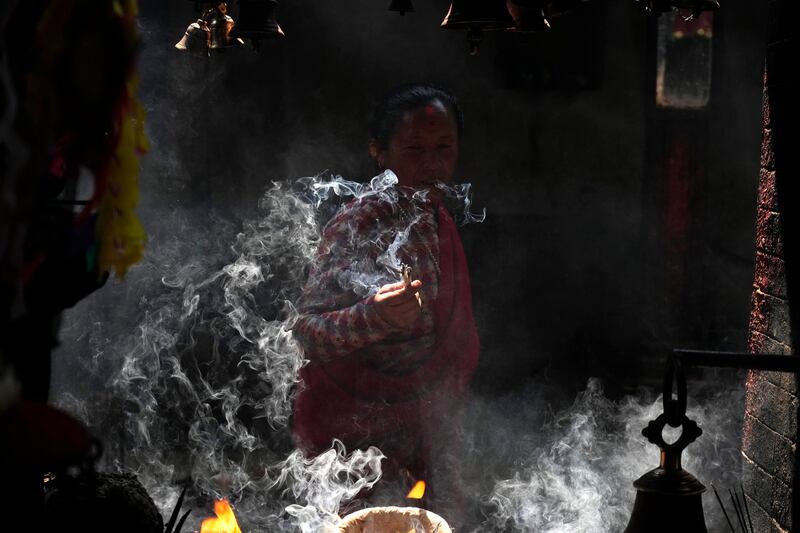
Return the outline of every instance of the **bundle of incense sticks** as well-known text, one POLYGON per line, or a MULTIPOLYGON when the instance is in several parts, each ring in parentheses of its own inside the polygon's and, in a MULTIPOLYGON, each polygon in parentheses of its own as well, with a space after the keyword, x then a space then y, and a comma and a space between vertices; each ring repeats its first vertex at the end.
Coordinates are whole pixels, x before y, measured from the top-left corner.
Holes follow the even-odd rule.
POLYGON ((752 522, 747 502, 742 485, 740 484, 740 491, 741 495, 734 489, 729 489, 729 495, 739 527, 738 531, 730 518, 723 502, 716 488, 712 486, 717 500, 722 509, 724 515, 732 533, 736 533, 740 530, 743 533, 755 533, 752 522))
MULTIPOLYGON (((403 263, 401 267, 402 278, 406 288, 410 287, 412 280, 412 270, 410 266, 403 263)), ((422 306, 422 299, 421 295, 418 291, 415 295, 418 303, 421 308, 422 306)))

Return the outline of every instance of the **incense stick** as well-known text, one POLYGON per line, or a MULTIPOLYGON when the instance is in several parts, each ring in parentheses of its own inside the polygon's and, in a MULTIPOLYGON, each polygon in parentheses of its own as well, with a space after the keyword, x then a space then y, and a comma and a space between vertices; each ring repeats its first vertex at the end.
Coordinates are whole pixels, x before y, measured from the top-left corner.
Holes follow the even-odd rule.
POLYGON ((747 517, 749 524, 751 532, 755 532, 752 522, 749 510, 749 508, 743 487, 743 486, 740 482, 740 487, 742 495, 742 498, 744 502, 744 506, 747 514, 747 517))
POLYGON ((729 492, 731 499, 733 505, 741 528, 744 533, 747 533, 746 527, 743 516, 738 503, 738 496, 733 490, 729 488, 729 492))
POLYGON ((718 493, 716 487, 712 486, 713 490, 717 500, 722 510, 728 524, 732 533, 736 533, 734 528, 727 513, 724 505, 718 493))

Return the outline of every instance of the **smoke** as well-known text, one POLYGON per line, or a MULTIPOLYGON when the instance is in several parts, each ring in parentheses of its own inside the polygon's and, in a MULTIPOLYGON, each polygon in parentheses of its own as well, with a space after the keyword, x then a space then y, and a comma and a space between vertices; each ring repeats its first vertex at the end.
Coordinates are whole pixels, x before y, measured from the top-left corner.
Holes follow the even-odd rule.
MULTIPOLYGON (((524 392, 485 404, 477 402, 471 407, 473 419, 495 418, 491 453, 481 450, 481 467, 495 472, 512 471, 508 477, 496 481, 481 503, 485 515, 481 524, 475 531, 531 531, 551 533, 572 532, 623 531, 629 519, 635 496, 632 481, 659 465, 659 450, 641 435, 641 430, 662 412, 662 398, 646 391, 614 401, 605 396, 601 382, 593 377, 571 405, 551 414, 533 413, 530 420, 513 421, 502 415, 513 403, 535 411, 543 406, 541 384, 532 386, 524 392), (512 457, 512 464, 497 464, 500 457, 512 457), (520 427, 520 422, 530 424, 525 428, 520 427)), ((725 488, 738 486, 741 479, 739 448, 743 392, 740 381, 727 378, 710 386, 701 381, 689 385, 690 405, 686 413, 706 431, 683 453, 683 467, 701 480, 708 488, 702 499, 709 530, 722 530, 725 526, 710 484, 725 488)), ((679 437, 665 430, 665 439, 670 443, 679 437)), ((470 427, 473 436, 481 434, 480 428, 470 427)))
MULTIPOLYGON (((467 128, 464 146, 492 145, 495 149, 464 152, 463 165, 492 188, 491 204, 507 213, 567 214, 546 224, 527 220, 480 243, 481 255, 493 258, 475 273, 494 304, 504 295, 536 295, 537 309, 502 303, 508 313, 529 314, 529 320, 509 320, 507 313, 487 312, 478 325, 503 337, 503 346, 483 353, 522 364, 539 329, 554 339, 575 339, 575 328, 588 324, 607 331, 591 341, 645 330, 628 327, 640 319, 641 306, 632 298, 603 297, 621 279, 632 279, 642 263, 636 255, 639 195, 642 138, 631 76, 612 76, 605 88, 578 99, 556 94, 533 99, 503 91, 486 106, 486 94, 500 90, 490 81, 491 55, 482 55, 485 68, 451 59, 464 57, 462 40, 439 30, 439 6, 418 6, 417 17, 430 13, 431 33, 421 33, 422 23, 397 29, 397 18, 376 18, 370 9, 385 16, 385 7, 350 10, 343 19, 333 4, 282 11, 282 23, 296 35, 315 35, 268 54, 197 59, 176 56, 172 47, 194 16, 185 5, 186 21, 170 25, 161 2, 151 2, 153 18, 143 18, 142 88, 153 151, 143 162, 141 212, 151 240, 145 261, 130 271, 124 283, 111 283, 66 315, 55 371, 58 403, 88 422, 105 443, 104 469, 136 471, 164 513, 168 515, 182 485, 192 485, 193 524, 210 511, 209 497, 230 497, 245 531, 316 531, 336 522, 335 510, 379 477, 380 452, 333 449, 306 461, 292 447, 285 423, 302 358, 289 333, 307 264, 319 242, 320 226, 351 198, 392 193, 390 174, 368 184, 316 177, 276 184, 261 198, 259 213, 242 222, 202 208, 183 208, 190 193, 217 207, 226 193, 239 211, 253 208, 232 195, 267 169, 277 174, 300 175, 330 165, 354 167, 354 142, 361 142, 364 128, 354 116, 365 115, 369 97, 400 81, 430 78, 455 88, 475 128, 467 128), (423 64, 407 60, 434 49, 444 51, 423 64), (503 332, 508 324, 524 332, 521 343, 503 332), (619 301, 634 310, 623 315, 614 306, 619 301)), ((476 530, 622 531, 634 500, 633 480, 657 465, 657 451, 639 433, 661 406, 654 393, 612 402, 594 380, 578 398, 566 398, 557 385, 538 382, 503 398, 472 398, 466 419, 465 491, 482 511, 476 530)), ((731 486, 738 469, 739 385, 701 400, 690 387, 691 414, 707 432, 686 451, 684 465, 707 485, 731 486)), ((340 282, 366 295, 391 275, 398 261, 388 246, 379 271, 361 262, 340 282)), ((466 208, 457 221, 469 221, 469 188, 454 188, 452 196, 466 208)), ((616 51, 631 50, 629 32, 611 32, 616 51)), ((715 503, 705 493, 705 510, 713 526, 715 503)), ((556 346, 550 353, 575 353, 571 347, 556 346)), ((616 53, 614 64, 632 63, 616 53)))
MULTIPOLYGON (((304 354, 290 333, 298 314, 295 304, 304 289, 307 269, 321 244, 321 226, 332 212, 354 208, 375 195, 395 205, 399 195, 396 176, 388 170, 365 185, 336 177, 314 177, 273 183, 258 202, 259 214, 239 226, 220 216, 188 208, 163 217, 152 234, 146 260, 132 269, 126 280, 84 302, 69 315, 61 337, 70 349, 88 348, 89 353, 61 363, 85 379, 61 384, 56 402, 83 420, 105 441, 105 469, 135 472, 164 514, 170 512, 182 485, 191 485, 190 503, 208 508, 206 498, 230 498, 248 531, 317 530, 336 523, 340 506, 380 480, 380 449, 346 450, 340 442, 318 457, 306 459, 291 446, 287 424, 304 354)), ((366 293, 375 292, 389 273, 360 271, 355 264, 349 286, 366 293)), ((387 267, 396 263, 396 250, 410 234, 406 227, 384 252, 387 267)), ((469 188, 442 188, 447 196, 467 202, 469 188)), ((388 241, 388 235, 376 235, 376 241, 388 241)), ((409 225, 420 216, 415 210, 409 225)))
MULTIPOLYGON (((347 450, 338 442, 318 457, 306 458, 290 444, 287 425, 303 354, 290 333, 308 268, 321 244, 321 226, 335 213, 376 195, 389 202, 397 201, 396 177, 388 171, 364 185, 332 176, 273 183, 258 203, 259 215, 238 224, 217 215, 186 209, 160 219, 145 261, 131 270, 128 279, 102 291, 69 314, 61 337, 85 354, 61 362, 85 378, 62 385, 57 402, 86 422, 105 441, 105 469, 135 472, 166 516, 184 485, 191 485, 189 505, 210 510, 209 497, 229 497, 246 531, 322 531, 336 525, 342 506, 381 480, 381 450, 347 450)), ((566 399, 556 384, 536 383, 501 398, 472 398, 465 419, 464 493, 484 515, 471 519, 476 531, 619 531, 625 528, 635 494, 631 482, 658 464, 658 452, 639 432, 661 412, 661 398, 647 391, 615 401, 606 397, 600 381, 592 378, 576 399, 566 399)), ((713 377, 690 385, 690 415, 707 432, 684 453, 684 467, 705 483, 728 488, 739 480, 738 428, 742 409, 742 387, 731 380, 713 377)), ((396 264, 395 248, 410 234, 407 227, 399 240, 391 239, 382 258, 384 272, 354 269, 346 281, 353 290, 375 291, 396 264)), ((709 526, 722 522, 709 493, 704 496, 709 526)), ((462 200, 468 211, 468 188, 446 190, 450 197, 462 200)))
POLYGON ((302 533, 315 533, 324 530, 325 526, 334 526, 338 521, 337 513, 342 503, 351 500, 363 490, 372 488, 382 475, 380 462, 384 457, 377 448, 371 447, 365 451, 356 450, 348 457, 341 441, 334 441, 334 447, 309 461, 303 459, 299 451, 295 451, 284 461, 275 468, 280 472, 275 481, 276 485, 291 487, 284 491, 284 495, 290 494, 295 501, 306 502, 305 505, 294 504, 287 506, 286 511, 295 518, 302 533))

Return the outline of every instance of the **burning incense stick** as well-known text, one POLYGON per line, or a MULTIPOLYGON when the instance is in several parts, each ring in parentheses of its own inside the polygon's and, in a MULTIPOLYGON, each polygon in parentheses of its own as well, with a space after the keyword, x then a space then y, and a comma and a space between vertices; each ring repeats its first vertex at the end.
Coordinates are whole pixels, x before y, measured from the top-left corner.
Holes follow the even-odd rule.
POLYGON ((743 486, 740 482, 740 487, 745 509, 747 514, 747 518, 749 523, 750 529, 753 533, 755 531, 752 522, 749 510, 749 508, 743 487, 743 486))
POLYGON ((738 494, 731 489, 729 489, 730 498, 738 519, 739 525, 743 532, 747 533, 747 528, 746 524, 744 520, 744 516, 739 504, 738 498, 738 494))
MULTIPOLYGON (((403 263, 401 266, 401 272, 404 284, 407 289, 411 286, 412 278, 412 270, 410 266, 403 263)), ((422 307, 422 297, 418 291, 415 295, 420 308, 422 307)))
POLYGON ((736 533, 732 523, 727 513, 724 505, 720 497, 716 488, 712 485, 713 490, 717 500, 722 510, 728 524, 732 533, 736 533))

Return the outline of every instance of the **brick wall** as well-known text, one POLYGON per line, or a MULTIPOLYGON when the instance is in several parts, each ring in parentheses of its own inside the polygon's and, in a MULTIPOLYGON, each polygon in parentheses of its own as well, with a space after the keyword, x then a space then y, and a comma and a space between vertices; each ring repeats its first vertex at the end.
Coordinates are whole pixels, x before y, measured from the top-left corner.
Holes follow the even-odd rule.
MULTIPOLYGON (((755 353, 778 353, 796 357, 792 347, 797 345, 800 288, 797 281, 797 219, 799 209, 796 162, 798 150, 790 145, 794 126, 794 63, 791 59, 794 33, 791 0, 772 0, 768 2, 769 13, 764 82, 761 164, 756 232, 755 272, 749 332, 749 349, 755 353)), ((793 494, 798 496, 797 453, 798 395, 797 377, 788 373, 752 372, 748 376, 742 449, 744 473, 743 478, 756 532, 789 532, 798 520, 798 505, 793 503, 793 494)))

